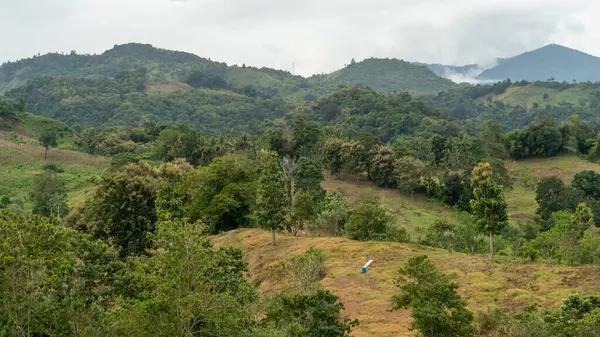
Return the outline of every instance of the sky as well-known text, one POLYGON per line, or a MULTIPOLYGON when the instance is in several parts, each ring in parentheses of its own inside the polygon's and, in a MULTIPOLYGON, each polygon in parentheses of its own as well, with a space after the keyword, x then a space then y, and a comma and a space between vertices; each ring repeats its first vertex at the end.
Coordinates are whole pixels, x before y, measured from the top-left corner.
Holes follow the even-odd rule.
POLYGON ((337 70, 354 58, 358 61, 369 57, 396 58, 412 61, 456 65, 476 63, 488 66, 498 57, 510 57, 554 42, 595 55, 600 56, 600 1, 592 0, 300 0, 0 0, 0 28, 3 45, 0 49, 0 62, 13 61, 40 53, 56 52, 101 53, 117 44, 133 42, 150 43, 156 47, 185 51, 230 64, 272 67, 291 71, 294 63, 296 74, 309 75, 337 70))

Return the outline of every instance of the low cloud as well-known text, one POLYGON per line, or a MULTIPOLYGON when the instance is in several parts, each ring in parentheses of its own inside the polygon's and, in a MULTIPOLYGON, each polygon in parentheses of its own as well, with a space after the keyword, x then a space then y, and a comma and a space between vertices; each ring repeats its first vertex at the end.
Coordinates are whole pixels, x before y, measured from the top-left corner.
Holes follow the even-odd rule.
POLYGON ((474 63, 489 65, 498 57, 507 57, 551 43, 558 43, 600 56, 600 26, 595 16, 600 10, 600 3, 583 0, 531 0, 526 2, 514 0, 490 0, 474 2, 469 0, 423 0, 418 2, 405 0, 311 0, 301 1, 279 0, 108 0, 0 0, 0 28, 3 32, 4 47, 0 51, 0 61, 14 60, 40 53, 75 50, 86 53, 99 53, 117 44, 132 42, 150 43, 163 48, 187 51, 229 63, 283 68, 290 70, 294 61, 298 72, 305 75, 332 71, 341 67, 353 58, 359 60, 370 57, 393 57, 413 61, 458 65, 474 63))

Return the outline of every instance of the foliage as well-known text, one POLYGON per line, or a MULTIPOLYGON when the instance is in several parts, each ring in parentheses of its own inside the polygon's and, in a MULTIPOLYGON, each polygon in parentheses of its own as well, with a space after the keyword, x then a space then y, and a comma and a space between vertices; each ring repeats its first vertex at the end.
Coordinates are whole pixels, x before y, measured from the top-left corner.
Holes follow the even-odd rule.
POLYGON ((543 178, 538 182, 536 189, 536 201, 538 205, 537 213, 544 220, 550 219, 552 213, 562 210, 568 210, 573 211, 577 205, 582 199, 583 196, 581 192, 565 185, 560 178, 554 176, 543 178))
POLYGON ((392 148, 381 146, 373 149, 373 154, 371 168, 371 178, 376 185, 381 187, 392 188, 396 186, 396 180, 394 174, 394 169, 395 157, 392 148))
POLYGON ((291 294, 311 294, 317 291, 319 287, 319 283, 326 275, 324 260, 325 261, 324 253, 320 250, 316 250, 311 248, 300 255, 294 256, 290 261, 282 263, 282 268, 288 281, 288 282, 284 287, 284 292, 291 294))
POLYGON ((413 196, 415 190, 421 186, 421 178, 424 174, 425 167, 419 160, 412 157, 406 157, 397 158, 394 164, 394 174, 396 178, 396 185, 401 191, 406 192, 413 196))
POLYGON ((588 170, 577 173, 573 178, 571 183, 572 187, 583 192, 584 197, 587 199, 593 199, 595 200, 600 199, 600 175, 594 171, 588 170))
POLYGON ((316 219, 316 223, 322 228, 326 229, 331 235, 341 235, 350 216, 350 208, 346 199, 337 193, 329 194, 325 199, 323 208, 316 219))
POLYGON ((216 158, 211 164, 205 167, 199 167, 187 174, 184 180, 180 185, 179 190, 184 197, 184 202, 185 215, 194 220, 200 219, 211 228, 211 232, 216 233, 241 227, 249 227, 252 222, 251 217, 256 202, 257 180, 257 171, 256 164, 246 156, 239 154, 230 154, 225 156, 216 158))
POLYGON ((488 181, 475 188, 473 192, 474 197, 471 201, 471 206, 473 218, 478 227, 481 232, 489 233, 490 237, 490 258, 493 262, 494 257, 493 236, 501 231, 508 222, 507 206, 502 188, 493 181, 488 181))
POLYGON ((275 298, 271 307, 267 312, 266 317, 262 320, 262 324, 267 325, 273 325, 284 331, 286 336, 297 337, 311 336, 320 337, 341 337, 348 336, 352 328, 358 324, 358 321, 345 318, 340 318, 340 312, 344 307, 343 303, 337 302, 338 298, 327 290, 319 290, 313 294, 303 295, 305 294, 287 296, 283 295, 275 298))
POLYGON ((150 247, 151 242, 148 238, 148 234, 154 232, 157 218, 155 201, 160 180, 157 170, 145 163, 135 165, 128 165, 121 171, 107 174, 103 176, 93 196, 87 200, 70 221, 75 228, 91 233, 96 237, 113 242, 120 249, 121 255, 140 254, 150 247))
POLYGON ((414 320, 411 327, 418 330, 424 337, 463 336, 474 336, 474 330, 472 325, 473 315, 467 308, 467 302, 455 293, 458 285, 442 272, 438 271, 434 265, 428 260, 427 256, 418 256, 410 258, 400 270, 401 275, 396 281, 401 291, 392 297, 393 310, 404 308, 412 308, 411 316, 414 320))
POLYGON ((315 214, 315 205, 312 197, 309 193, 305 192, 294 194, 293 199, 293 210, 291 214, 291 232, 295 235, 301 230, 303 230, 306 226, 307 221, 313 218, 315 214))
POLYGON ((363 201, 351 211, 351 215, 345 225, 345 232, 350 238, 358 240, 373 240, 385 234, 392 218, 388 211, 380 205, 374 202, 368 201, 363 201))
POLYGON ((262 228, 273 231, 273 244, 275 244, 275 230, 284 228, 289 205, 289 191, 285 190, 287 186, 284 174, 280 166, 276 153, 262 150, 258 155, 259 169, 260 175, 258 179, 258 185, 256 207, 254 214, 257 224, 262 228))
POLYGON ((103 242, 94 240, 88 235, 61 226, 56 218, 44 218, 34 215, 26 218, 10 211, 0 211, 0 290, 0 324, 3 333, 10 336, 29 335, 84 335, 91 330, 102 313, 115 305, 115 299, 125 294, 122 286, 125 282, 122 272, 125 266, 118 258, 117 252, 103 242))
POLYGON ((48 216, 53 215, 59 218, 66 216, 68 212, 66 182, 64 178, 55 173, 47 171, 36 175, 33 180, 33 190, 31 191, 30 198, 33 204, 33 213, 39 214, 43 216, 48 216))

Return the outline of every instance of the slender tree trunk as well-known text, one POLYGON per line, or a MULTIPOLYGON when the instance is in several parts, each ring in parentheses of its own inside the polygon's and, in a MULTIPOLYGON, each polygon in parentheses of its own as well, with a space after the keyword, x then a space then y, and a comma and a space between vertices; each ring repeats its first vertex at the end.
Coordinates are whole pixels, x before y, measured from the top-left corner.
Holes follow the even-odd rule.
POLYGON ((45 148, 45 152, 44 161, 46 161, 47 160, 48 148, 45 148))
POLYGON ((493 233, 494 225, 494 217, 492 216, 490 216, 489 224, 490 234, 490 261, 493 262, 494 260, 494 242, 493 244, 494 237, 493 233))
POLYGON ((275 230, 276 229, 272 228, 272 243, 274 247, 276 244, 276 239, 275 230))
POLYGON ((494 241, 493 235, 493 231, 490 231, 490 261, 493 262, 494 260, 494 244, 493 239, 494 241))

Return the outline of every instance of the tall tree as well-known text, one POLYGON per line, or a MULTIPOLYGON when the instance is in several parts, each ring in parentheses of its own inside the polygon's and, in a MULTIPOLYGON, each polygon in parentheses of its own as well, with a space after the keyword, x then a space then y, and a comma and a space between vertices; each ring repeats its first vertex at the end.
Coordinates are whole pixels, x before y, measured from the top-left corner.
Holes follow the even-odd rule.
POLYGON ((344 143, 341 139, 334 138, 330 138, 325 141, 322 149, 325 165, 331 175, 339 175, 343 166, 342 153, 342 147, 344 143))
POLYGON ((45 148, 44 160, 46 161, 48 152, 49 149, 57 146, 57 141, 58 135, 56 131, 52 129, 46 129, 41 132, 39 139, 40 144, 45 148))
POLYGON ((489 181, 478 186, 473 190, 474 198, 470 203, 472 211, 472 215, 474 220, 477 224, 481 232, 489 233, 490 245, 490 261, 494 261, 494 235, 500 232, 506 225, 508 221, 507 206, 502 188, 493 181, 489 181))
POLYGON ((104 175, 94 194, 71 220, 77 228, 92 233, 95 237, 107 240, 112 240, 121 251, 121 255, 141 254, 150 246, 151 242, 148 237, 148 233, 153 233, 157 219, 155 203, 160 179, 158 171, 146 163, 136 165, 130 164, 120 171, 104 175))
POLYGON ((421 178, 424 172, 424 166, 419 160, 409 156, 405 156, 397 159, 394 164, 394 172, 396 179, 396 183, 399 189, 410 194, 412 198, 415 190, 420 186, 421 182, 421 178))
POLYGON ((261 150, 258 155, 260 174, 258 182, 258 189, 256 207, 254 215, 259 226, 272 232, 272 237, 273 245, 276 244, 275 230, 283 228, 286 220, 289 204, 287 186, 286 179, 275 152, 261 150))
POLYGON ((64 178, 53 172, 44 172, 34 177, 33 182, 33 190, 31 191, 30 198, 34 207, 32 212, 45 216, 53 215, 59 218, 66 216, 68 211, 67 200, 67 194, 66 181, 64 178))
POLYGON ((393 310, 410 307, 412 311, 411 316, 414 320, 412 324, 413 328, 419 330, 424 337, 465 337, 474 335, 474 330, 472 325, 473 315, 467 308, 467 302, 456 293, 458 285, 445 274, 441 272, 428 260, 427 256, 418 256, 410 258, 400 270, 400 276, 396 282, 401 291, 392 297, 393 310))
POLYGON ((372 179, 376 185, 381 187, 392 188, 396 186, 396 180, 394 174, 394 168, 395 156, 393 151, 391 148, 384 146, 380 146, 373 148, 373 154, 371 168, 371 175, 372 179))

